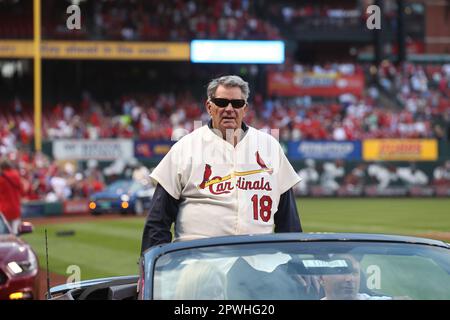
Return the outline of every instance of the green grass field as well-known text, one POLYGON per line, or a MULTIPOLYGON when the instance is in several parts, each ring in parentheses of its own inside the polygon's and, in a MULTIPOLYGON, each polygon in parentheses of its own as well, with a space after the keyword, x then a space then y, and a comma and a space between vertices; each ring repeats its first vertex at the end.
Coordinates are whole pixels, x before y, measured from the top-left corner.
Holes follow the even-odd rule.
MULTIPOLYGON (((39 256, 41 267, 45 267, 45 244, 44 229, 48 231, 50 271, 64 275, 69 265, 78 265, 81 269, 81 279, 85 280, 97 277, 103 277, 134 274, 139 273, 137 264, 139 256, 141 236, 145 219, 132 217, 114 220, 101 220, 92 222, 37 225, 33 233, 22 237, 31 244, 39 256), (74 230, 76 235, 63 237, 56 235, 57 231, 74 230)), ((402 234, 409 235, 426 235, 430 237, 449 241, 450 231, 450 199, 299 199, 297 203, 304 232, 352 232, 402 234)))
POLYGON ((297 203, 304 231, 309 232, 356 232, 387 233, 413 235, 424 234, 434 232, 450 232, 450 199, 299 199, 297 203))

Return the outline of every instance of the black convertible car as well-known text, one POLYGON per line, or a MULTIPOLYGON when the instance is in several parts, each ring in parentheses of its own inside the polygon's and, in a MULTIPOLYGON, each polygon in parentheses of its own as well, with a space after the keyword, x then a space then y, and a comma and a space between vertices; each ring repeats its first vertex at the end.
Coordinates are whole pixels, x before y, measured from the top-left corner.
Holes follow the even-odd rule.
POLYGON ((119 300, 127 299, 202 300, 327 300, 331 299, 348 300, 434 299, 450 299, 450 245, 441 241, 412 237, 371 234, 325 234, 288 233, 284 234, 254 235, 221 237, 167 244, 151 248, 144 253, 140 263, 140 275, 84 281, 70 286, 62 285, 51 289, 51 299, 88 300, 98 299, 119 300))

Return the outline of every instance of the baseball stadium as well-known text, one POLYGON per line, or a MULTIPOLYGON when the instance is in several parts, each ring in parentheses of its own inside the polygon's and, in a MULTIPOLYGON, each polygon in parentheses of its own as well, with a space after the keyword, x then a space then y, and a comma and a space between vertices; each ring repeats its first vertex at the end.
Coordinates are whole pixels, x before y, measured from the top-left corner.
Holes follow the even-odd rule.
MULTIPOLYGON (((250 89, 244 121, 246 125, 271 134, 279 143, 285 156, 301 180, 292 188, 303 233, 366 233, 419 237, 450 243, 450 0, 218 0, 0 0, 0 159, 18 172, 21 184, 19 242, 30 247, 36 258, 26 266, 10 261, 0 263, 0 299, 45 299, 48 271, 50 287, 76 281, 138 274, 143 232, 157 183, 149 177, 176 142, 211 120, 206 107, 208 83, 213 79, 226 75, 237 75, 248 82, 250 89), (3 293, 8 283, 9 269, 35 268, 33 290, 3 293)), ((266 171, 271 159, 257 155, 258 172, 266 171)), ((0 261, 9 256, 0 239, 0 261)), ((0 195, 0 212, 9 199, 0 195)), ((202 187, 208 189, 215 182, 211 179, 202 187)), ((243 173, 235 172, 228 177, 229 181, 243 173)), ((9 218, 3 211, 6 224, 9 218)))

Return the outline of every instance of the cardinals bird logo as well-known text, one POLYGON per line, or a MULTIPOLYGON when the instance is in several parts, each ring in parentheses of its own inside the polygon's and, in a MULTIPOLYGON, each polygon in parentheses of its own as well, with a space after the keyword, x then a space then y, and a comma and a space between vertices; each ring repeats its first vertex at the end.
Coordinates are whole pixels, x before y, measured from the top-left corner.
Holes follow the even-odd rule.
POLYGON ((205 184, 209 181, 210 175, 211 177, 212 171, 211 167, 208 163, 207 165, 206 163, 204 171, 203 180, 201 184, 200 183, 199 188, 203 189, 205 188, 205 184))
POLYGON ((262 158, 260 156, 258 150, 256 153, 256 159, 257 163, 261 166, 262 169, 268 169, 262 158))
POLYGON ((238 172, 236 171, 226 176, 222 177, 217 177, 211 180, 209 180, 212 174, 212 170, 211 165, 207 164, 205 166, 202 182, 199 184, 198 188, 203 189, 211 185, 226 181, 231 179, 237 176, 244 176, 256 174, 264 172, 271 174, 273 173, 273 168, 268 168, 257 150, 255 155, 257 164, 260 166, 260 169, 246 171, 238 172))

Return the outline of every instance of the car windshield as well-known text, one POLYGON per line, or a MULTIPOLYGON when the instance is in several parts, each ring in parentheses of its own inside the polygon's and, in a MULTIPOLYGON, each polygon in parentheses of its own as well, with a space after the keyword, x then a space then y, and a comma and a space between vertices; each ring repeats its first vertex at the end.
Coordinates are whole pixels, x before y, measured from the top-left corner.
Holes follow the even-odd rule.
POLYGON ((0 235, 3 234, 9 234, 9 230, 6 224, 6 223, 0 215, 0 235))
POLYGON ((153 274, 151 265, 146 266, 146 284, 144 298, 191 300, 203 299, 258 300, 299 299, 379 300, 386 299, 450 299, 450 249, 417 244, 382 242, 329 242, 290 242, 262 243, 216 246, 181 250, 166 254, 156 260, 153 274))
POLYGON ((130 180, 120 180, 111 184, 107 187, 105 191, 108 192, 118 194, 120 195, 126 193, 132 193, 137 191, 143 188, 143 185, 138 182, 130 180))

